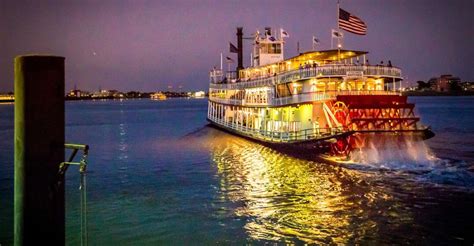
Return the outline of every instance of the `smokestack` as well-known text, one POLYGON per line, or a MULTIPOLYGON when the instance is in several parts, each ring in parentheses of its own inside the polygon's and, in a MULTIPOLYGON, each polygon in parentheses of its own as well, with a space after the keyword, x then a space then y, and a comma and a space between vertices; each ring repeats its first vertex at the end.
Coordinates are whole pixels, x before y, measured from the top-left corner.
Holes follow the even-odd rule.
POLYGON ((243 27, 237 27, 237 33, 238 57, 238 65, 236 69, 237 73, 237 78, 239 78, 239 72, 242 68, 243 70, 243 27))

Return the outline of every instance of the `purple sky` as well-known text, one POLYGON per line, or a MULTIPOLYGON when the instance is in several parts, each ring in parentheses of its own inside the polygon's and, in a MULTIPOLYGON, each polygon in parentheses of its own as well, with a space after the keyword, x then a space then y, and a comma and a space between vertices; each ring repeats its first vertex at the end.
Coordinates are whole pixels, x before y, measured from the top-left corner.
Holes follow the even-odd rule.
MULTIPOLYGON (((116 0, 94 1, 34 1, 0 0, 0 91, 13 91, 13 58, 18 55, 32 53, 52 54, 66 57, 66 90, 72 89, 75 83, 78 88, 93 91, 99 88, 107 89, 151 91, 164 90, 169 85, 182 85, 184 90, 208 89, 208 70, 219 63, 219 54, 228 55, 228 41, 235 42, 235 27, 244 26, 244 35, 249 36, 258 28, 262 31, 265 26, 282 27, 290 34, 285 49, 286 57, 294 56, 296 52, 296 42, 299 40, 302 52, 311 49, 311 39, 314 34, 321 40, 320 49, 330 49, 330 29, 336 27, 336 1, 323 0, 315 1, 230 1, 225 0, 215 1, 122 1, 116 0)), ((471 13, 474 9, 474 0, 439 1, 429 0, 422 1, 406 0, 387 1, 373 0, 341 0, 341 7, 364 20, 368 26, 368 35, 362 36, 345 33, 345 48, 369 51, 370 63, 391 60, 393 65, 401 67, 405 78, 409 81, 426 80, 439 74, 450 73, 461 77, 462 81, 474 81, 474 18, 471 13)), ((244 40, 244 65, 249 66, 250 44, 244 40)))

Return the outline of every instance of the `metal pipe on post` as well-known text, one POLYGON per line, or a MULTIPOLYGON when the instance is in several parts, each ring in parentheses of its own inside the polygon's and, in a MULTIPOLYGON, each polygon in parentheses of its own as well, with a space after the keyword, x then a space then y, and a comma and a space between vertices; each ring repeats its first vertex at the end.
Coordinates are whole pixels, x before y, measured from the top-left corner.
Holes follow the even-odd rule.
POLYGON ((42 245, 65 245, 65 229, 64 176, 58 174, 60 163, 64 161, 65 120, 64 91, 64 57, 35 55, 17 56, 14 61, 15 71, 15 93, 14 166, 14 244, 18 246, 35 244, 42 245))

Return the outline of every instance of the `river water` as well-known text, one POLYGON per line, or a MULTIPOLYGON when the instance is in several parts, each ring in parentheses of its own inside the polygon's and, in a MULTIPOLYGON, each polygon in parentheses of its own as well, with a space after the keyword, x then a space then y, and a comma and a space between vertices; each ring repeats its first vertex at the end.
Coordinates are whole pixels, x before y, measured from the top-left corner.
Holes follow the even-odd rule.
MULTIPOLYGON (((423 122, 432 127, 437 137, 421 143, 408 143, 408 147, 400 148, 395 145, 384 150, 373 149, 365 151, 357 163, 339 165, 298 158, 294 155, 281 153, 275 150, 207 126, 206 117, 207 103, 205 99, 172 99, 164 101, 136 100, 114 101, 78 101, 66 103, 67 142, 89 144, 91 148, 87 176, 88 194, 89 243, 96 245, 129 244, 153 245, 158 244, 237 244, 270 242, 289 243, 348 244, 473 244, 474 238, 474 97, 414 97, 409 100, 414 102, 423 122)), ((2 104, 0 108, 0 183, 0 245, 12 244, 13 205, 13 104, 2 104)), ((67 176, 66 193, 67 225, 67 245, 77 245, 80 241, 79 175, 77 169, 69 168, 67 176)))

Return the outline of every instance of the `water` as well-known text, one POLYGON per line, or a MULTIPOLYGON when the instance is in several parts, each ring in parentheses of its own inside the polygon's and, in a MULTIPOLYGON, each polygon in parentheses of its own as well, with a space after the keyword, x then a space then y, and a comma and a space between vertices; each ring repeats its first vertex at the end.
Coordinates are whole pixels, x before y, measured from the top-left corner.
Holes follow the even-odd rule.
MULTIPOLYGON (((174 99, 163 101, 140 100, 67 102, 67 142, 86 143, 91 146, 88 178, 89 239, 92 244, 102 245, 119 244, 236 244, 269 242, 335 244, 473 244, 474 237, 474 141, 474 97, 422 97, 409 99, 415 102, 424 123, 431 125, 437 137, 405 148, 364 153, 365 157, 360 163, 338 165, 300 159, 206 126, 207 100, 174 99)), ((0 105, 0 159, 2 167, 0 174, 0 243, 5 246, 12 243, 13 175, 13 104, 0 105)), ((76 245, 80 242, 79 179, 77 168, 70 168, 67 175, 67 244, 76 245)))

